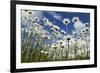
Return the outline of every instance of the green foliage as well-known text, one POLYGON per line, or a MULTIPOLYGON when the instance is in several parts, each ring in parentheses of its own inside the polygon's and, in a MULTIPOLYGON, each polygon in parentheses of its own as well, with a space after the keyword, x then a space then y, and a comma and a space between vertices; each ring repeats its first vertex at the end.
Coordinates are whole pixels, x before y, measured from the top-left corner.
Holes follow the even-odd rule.
MULTIPOLYGON (((46 53, 45 52, 49 49, 50 49, 50 46, 46 46, 45 48, 45 46, 41 41, 43 40, 39 37, 38 36, 38 35, 35 36, 39 38, 38 39, 34 39, 34 41, 32 41, 32 37, 33 33, 32 31, 29 36, 28 34, 28 38, 27 36, 26 39, 21 41, 21 62, 24 63, 38 62, 42 62, 55 61, 63 61, 78 60, 83 60, 90 59, 89 53, 90 54, 88 51, 87 55, 83 56, 85 54, 77 55, 77 50, 75 50, 75 58, 72 58, 68 59, 68 51, 66 51, 66 56, 62 56, 61 58, 56 57, 58 56, 54 57, 55 54, 54 54, 50 56, 50 54, 46 53), (44 54, 43 52, 42 52, 40 51, 44 51, 44 54), (34 46, 36 47, 33 47, 34 46)), ((56 53, 56 52, 57 50, 58 49, 54 49, 56 50, 54 53, 56 53)))

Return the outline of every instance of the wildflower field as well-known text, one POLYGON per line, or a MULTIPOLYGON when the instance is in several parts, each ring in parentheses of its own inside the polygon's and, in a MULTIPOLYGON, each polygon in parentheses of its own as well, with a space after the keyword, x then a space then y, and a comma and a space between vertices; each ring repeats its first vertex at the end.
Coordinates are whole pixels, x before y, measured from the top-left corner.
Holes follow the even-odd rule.
POLYGON ((57 61, 62 61, 79 60, 86 60, 90 59, 90 15, 89 13, 85 13, 69 12, 63 12, 45 11, 40 11, 30 10, 22 9, 21 12, 21 62, 23 63, 40 62, 57 61))

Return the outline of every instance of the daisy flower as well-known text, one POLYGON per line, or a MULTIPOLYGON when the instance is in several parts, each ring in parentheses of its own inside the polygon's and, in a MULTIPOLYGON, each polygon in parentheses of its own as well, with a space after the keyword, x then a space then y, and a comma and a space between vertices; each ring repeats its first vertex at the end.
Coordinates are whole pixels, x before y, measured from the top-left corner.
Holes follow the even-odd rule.
POLYGON ((39 22, 40 21, 38 17, 34 17, 33 20, 33 22, 39 22))
POLYGON ((60 29, 58 26, 54 25, 53 24, 53 29, 57 30, 56 31, 60 29))
POLYGON ((22 19, 26 20, 27 19, 31 18, 33 14, 33 12, 28 10, 22 10, 22 19))
POLYGON ((68 18, 64 18, 63 21, 64 24, 67 25, 71 22, 70 21, 68 18))
POLYGON ((84 23, 81 21, 80 21, 79 17, 74 17, 73 16, 72 21, 74 24, 75 31, 79 32, 79 31, 85 27, 84 23))
POLYGON ((21 15, 22 20, 26 20, 27 18, 26 19, 27 13, 25 10, 22 10, 21 13, 22 17, 21 15))
POLYGON ((48 26, 52 27, 53 25, 51 21, 50 23, 49 21, 48 26))
POLYGON ((31 16, 32 12, 32 11, 28 11, 28 12, 31 16))
POLYGON ((67 33, 63 30, 61 30, 61 33, 65 34, 67 33))
POLYGON ((49 23, 49 20, 47 18, 43 18, 44 23, 47 24, 49 23))
POLYGON ((72 32, 74 36, 77 32, 73 31, 74 32, 72 32))
POLYGON ((87 27, 85 28, 86 32, 89 32, 89 27, 87 27))
POLYGON ((27 19, 32 17, 33 13, 32 11, 27 11, 27 19))
POLYGON ((75 23, 79 21, 79 17, 73 17, 72 19, 72 23, 73 22, 75 23))
POLYGON ((70 40, 71 39, 71 35, 67 35, 67 40, 70 40))
POLYGON ((44 53, 44 51, 39 51, 42 53, 44 53))
POLYGON ((89 25, 89 23, 85 23, 85 26, 88 27, 89 25))

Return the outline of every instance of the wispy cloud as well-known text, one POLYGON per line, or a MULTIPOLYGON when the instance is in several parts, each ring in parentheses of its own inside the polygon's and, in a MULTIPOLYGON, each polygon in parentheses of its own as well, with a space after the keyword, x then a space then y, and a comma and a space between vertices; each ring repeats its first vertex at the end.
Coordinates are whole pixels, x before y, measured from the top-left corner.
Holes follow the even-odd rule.
POLYGON ((49 14, 53 16, 53 18, 58 19, 56 20, 62 21, 62 17, 58 14, 55 12, 48 12, 49 14))

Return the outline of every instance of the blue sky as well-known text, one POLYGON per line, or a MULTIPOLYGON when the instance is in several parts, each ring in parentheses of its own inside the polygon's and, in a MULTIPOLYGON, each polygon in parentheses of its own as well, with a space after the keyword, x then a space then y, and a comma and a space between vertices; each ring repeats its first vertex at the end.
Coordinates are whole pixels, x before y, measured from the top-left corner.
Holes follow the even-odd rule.
POLYGON ((35 11, 33 10, 34 12, 40 12, 40 13, 43 13, 41 14, 42 16, 41 17, 42 17, 41 22, 43 18, 45 18, 45 17, 48 18, 52 23, 60 27, 61 29, 66 30, 66 26, 63 24, 63 20, 64 18, 69 18, 71 22, 69 25, 67 25, 67 32, 68 34, 71 34, 74 29, 74 27, 73 27, 72 19, 73 17, 79 17, 80 20, 84 23, 90 23, 90 14, 89 13, 77 13, 77 12, 59 12, 57 11, 55 12, 55 11, 35 11), (54 17, 55 15, 56 17, 54 17), (58 17, 58 18, 57 18, 58 17))
POLYGON ((74 29, 72 19, 74 17, 79 17, 80 20, 84 23, 90 23, 90 14, 89 13, 85 13, 73 12, 65 12, 51 11, 41 11, 37 10, 39 11, 33 10, 32 10, 34 13, 35 14, 31 17, 35 17, 35 16, 39 17, 40 21, 40 22, 38 23, 43 24, 43 18, 48 18, 49 20, 50 21, 55 25, 59 26, 61 30, 62 29, 66 31, 66 28, 67 28, 67 32, 68 34, 72 34, 72 32, 74 29), (67 26, 67 27, 66 26, 63 22, 64 17, 65 18, 69 18, 70 20, 70 22, 67 26))

